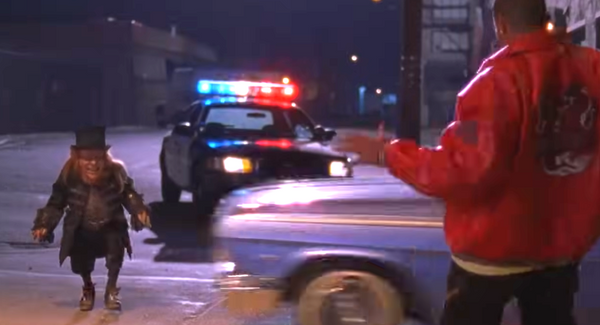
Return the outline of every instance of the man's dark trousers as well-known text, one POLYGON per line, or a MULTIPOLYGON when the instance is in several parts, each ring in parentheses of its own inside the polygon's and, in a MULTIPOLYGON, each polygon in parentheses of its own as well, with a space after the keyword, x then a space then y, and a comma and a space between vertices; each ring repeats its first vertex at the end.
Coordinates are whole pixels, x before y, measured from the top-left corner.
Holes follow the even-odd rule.
POLYGON ((441 325, 500 325, 505 305, 515 298, 521 311, 521 325, 577 325, 573 313, 574 305, 574 296, 578 290, 579 274, 579 265, 575 264, 519 274, 502 276, 484 276, 471 273, 463 269, 453 262, 450 269, 447 282, 447 295, 441 325))

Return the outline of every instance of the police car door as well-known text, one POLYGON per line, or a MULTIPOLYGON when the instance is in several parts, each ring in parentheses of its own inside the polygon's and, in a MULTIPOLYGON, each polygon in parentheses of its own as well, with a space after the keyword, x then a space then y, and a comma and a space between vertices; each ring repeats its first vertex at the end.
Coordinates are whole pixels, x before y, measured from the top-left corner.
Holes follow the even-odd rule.
POLYGON ((175 125, 171 132, 163 141, 163 153, 164 163, 162 172, 167 174, 170 179, 180 186, 178 179, 181 178, 178 176, 180 167, 178 157, 179 153, 178 139, 181 133, 181 129, 180 124, 188 121, 194 107, 194 103, 183 110, 177 112, 170 118, 172 123, 175 125))
POLYGON ((194 161, 193 153, 193 149, 196 144, 197 138, 197 133, 199 126, 199 122, 203 109, 201 104, 197 103, 189 120, 190 125, 194 132, 190 135, 179 139, 179 174, 181 186, 190 190, 193 183, 193 173, 192 173, 194 161))
POLYGON ((181 187, 185 188, 190 181, 185 178, 188 174, 185 170, 187 165, 185 160, 188 156, 189 147, 194 137, 195 132, 194 131, 195 126, 192 122, 197 116, 201 109, 200 105, 197 103, 193 103, 186 111, 186 116, 179 121, 181 123, 186 123, 189 125, 190 129, 185 132, 173 132, 168 140, 166 153, 167 167, 168 174, 175 183, 181 187))

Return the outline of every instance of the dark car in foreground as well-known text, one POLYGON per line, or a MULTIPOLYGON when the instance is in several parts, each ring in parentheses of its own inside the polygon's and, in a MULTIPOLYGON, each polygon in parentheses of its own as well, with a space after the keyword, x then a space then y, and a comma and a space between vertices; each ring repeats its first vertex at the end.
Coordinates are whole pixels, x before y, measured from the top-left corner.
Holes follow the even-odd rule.
POLYGON ((163 200, 169 204, 179 201, 182 191, 190 191, 193 195, 194 201, 201 203, 213 202, 233 189, 274 179, 336 178, 352 176, 352 160, 344 154, 335 151, 328 145, 336 133, 315 124, 302 110, 292 103, 284 101, 232 96, 228 97, 221 96, 195 102, 190 109, 185 121, 175 126, 171 133, 164 138, 160 155, 161 185, 163 200))
MULTIPOLYGON (((293 183, 281 182, 235 191, 223 200, 217 211, 215 232, 217 237, 214 256, 222 272, 216 284, 226 294, 228 309, 235 314, 254 317, 271 313, 283 306, 292 306, 300 325, 364 324, 368 325, 437 324, 446 295, 446 276, 450 262, 450 255, 444 240, 442 218, 445 210, 443 203, 418 193, 398 180, 387 178, 336 180, 316 180, 293 183)), ((597 325, 600 321, 600 286, 595 284, 600 275, 600 250, 596 247, 581 265, 581 283, 576 304, 579 325, 597 325)), ((506 309, 504 324, 519 324, 518 312, 512 302, 506 309)))

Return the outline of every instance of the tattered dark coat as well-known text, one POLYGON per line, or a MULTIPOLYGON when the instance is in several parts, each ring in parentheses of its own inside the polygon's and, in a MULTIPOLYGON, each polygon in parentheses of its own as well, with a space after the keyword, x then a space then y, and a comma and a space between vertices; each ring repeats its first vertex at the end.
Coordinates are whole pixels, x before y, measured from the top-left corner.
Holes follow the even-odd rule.
MULTIPOLYGON (((90 187, 81 180, 79 175, 71 174, 65 179, 61 174, 53 185, 51 195, 45 207, 38 210, 33 229, 47 229, 49 235, 53 239, 53 233, 64 214, 63 233, 60 246, 59 261, 61 266, 71 253, 74 243, 75 233, 80 227, 88 198, 90 187)), ((137 215, 146 209, 142 196, 138 194, 133 185, 133 181, 127 174, 123 166, 115 163, 112 167, 111 175, 106 181, 102 191, 103 201, 107 202, 106 213, 101 218, 110 218, 111 223, 121 224, 122 238, 125 248, 130 256, 132 252, 128 231, 128 223, 123 210, 124 207, 131 216, 133 223, 137 222, 137 215)))

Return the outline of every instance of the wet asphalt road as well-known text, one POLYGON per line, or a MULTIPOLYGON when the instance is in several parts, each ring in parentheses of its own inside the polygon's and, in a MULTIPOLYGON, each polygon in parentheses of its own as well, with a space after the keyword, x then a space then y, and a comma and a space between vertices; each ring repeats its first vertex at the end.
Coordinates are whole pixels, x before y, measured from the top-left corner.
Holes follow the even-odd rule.
MULTIPOLYGON (((96 263, 97 302, 95 311, 88 313, 77 312, 81 284, 79 278, 71 274, 68 262, 59 268, 57 245, 43 246, 32 242, 29 231, 36 209, 44 204, 61 167, 68 155, 73 139, 72 134, 47 136, 17 137, 0 147, 0 325, 63 325, 112 324, 143 325, 162 324, 179 325, 244 324, 263 325, 272 324, 283 325, 291 323, 289 313, 265 320, 239 320, 228 316, 221 306, 222 296, 211 287, 214 273, 213 265, 207 262, 209 252, 199 244, 208 233, 197 222, 192 213, 189 195, 184 196, 184 202, 173 208, 162 207, 160 197, 158 157, 162 137, 167 131, 138 130, 109 133, 108 140, 113 146, 112 152, 115 157, 125 162, 130 175, 135 179, 137 187, 158 212, 153 221, 154 229, 132 234, 134 258, 125 262, 120 283, 124 309, 121 314, 108 313, 102 309, 102 298, 105 279, 104 263, 101 259, 96 263)), ((384 170, 374 167, 360 167, 356 172, 357 178, 386 175, 384 170)), ((58 239, 61 235, 60 230, 56 234, 58 239)))

